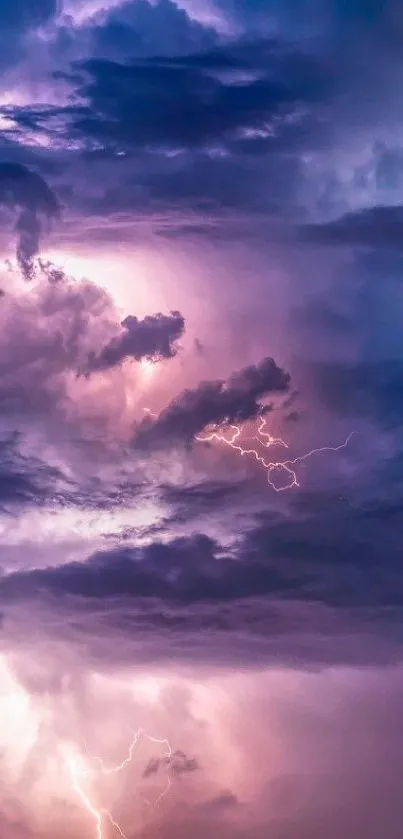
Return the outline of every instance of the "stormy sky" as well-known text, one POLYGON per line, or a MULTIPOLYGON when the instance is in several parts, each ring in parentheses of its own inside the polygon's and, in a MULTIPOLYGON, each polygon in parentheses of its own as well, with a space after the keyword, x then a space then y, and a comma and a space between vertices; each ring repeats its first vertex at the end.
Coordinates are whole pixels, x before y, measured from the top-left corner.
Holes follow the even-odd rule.
POLYGON ((403 7, 393 0, 0 0, 0 833, 3 839, 203 839, 207 831, 224 839, 401 839, 403 751, 403 581, 401 536, 403 523, 403 204, 403 7))

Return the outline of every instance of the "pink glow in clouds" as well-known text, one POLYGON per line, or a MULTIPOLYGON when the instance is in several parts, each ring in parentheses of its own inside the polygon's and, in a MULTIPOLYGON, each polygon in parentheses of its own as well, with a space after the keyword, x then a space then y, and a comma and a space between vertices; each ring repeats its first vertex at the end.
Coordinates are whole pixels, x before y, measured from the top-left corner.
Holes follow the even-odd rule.
MULTIPOLYGON (((173 772, 169 793, 155 810, 144 802, 164 790, 164 771, 145 777, 147 764, 164 756, 156 743, 140 742, 133 761, 119 775, 90 777, 89 792, 101 808, 111 808, 127 836, 204 835, 205 831, 219 828, 225 837, 241 837, 245 830, 257 838, 269 834, 282 839, 327 835, 335 839, 342 833, 350 839, 358 828, 372 839, 380 835, 383 827, 401 819, 401 789, 396 780, 402 767, 402 755, 394 731, 399 718, 402 684, 401 670, 385 670, 384 677, 372 671, 330 670, 317 675, 277 670, 245 673, 203 672, 203 679, 171 671, 153 676, 128 671, 113 675, 87 671, 64 676, 63 684, 47 682, 46 665, 26 667, 21 656, 2 661, 1 702, 4 724, 1 742, 3 787, 1 799, 7 835, 18 836, 23 824, 33 835, 94 836, 94 824, 72 789, 63 758, 67 753, 87 767, 88 753, 102 754, 106 764, 114 765, 127 750, 128 733, 140 717, 149 728, 169 738, 173 748, 197 758, 192 771, 173 772), (374 758, 380 746, 386 761, 381 767, 374 758), (22 685, 17 679, 21 666, 25 672, 22 685), (385 805, 382 814, 377 810, 381 797, 385 805)), ((105 834, 114 836, 111 825, 105 834)))

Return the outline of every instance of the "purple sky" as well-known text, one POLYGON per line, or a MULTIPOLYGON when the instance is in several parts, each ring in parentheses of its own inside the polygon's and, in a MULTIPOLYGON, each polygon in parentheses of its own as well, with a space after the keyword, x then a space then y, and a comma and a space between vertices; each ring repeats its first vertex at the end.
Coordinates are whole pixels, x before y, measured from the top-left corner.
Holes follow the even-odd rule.
POLYGON ((403 78, 403 12, 399 0, 130 0, 126 1, 0 0, 0 752, 0 832, 2 839, 172 839, 202 839, 207 831, 224 839, 400 839, 402 818, 403 580, 402 574, 403 264, 403 116, 400 91, 403 78), (134 731, 144 731, 129 754, 134 731))

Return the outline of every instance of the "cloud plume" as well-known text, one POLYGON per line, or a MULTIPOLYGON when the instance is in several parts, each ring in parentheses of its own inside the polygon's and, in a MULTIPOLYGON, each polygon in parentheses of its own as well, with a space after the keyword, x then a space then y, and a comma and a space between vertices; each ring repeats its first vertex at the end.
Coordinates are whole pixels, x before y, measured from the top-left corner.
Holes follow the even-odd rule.
POLYGON ((57 217, 60 210, 58 200, 43 178, 20 164, 2 162, 0 166, 0 204, 19 211, 16 227, 17 240, 17 261, 23 277, 27 280, 31 280, 34 275, 34 259, 38 255, 41 231, 41 216, 50 219, 57 217))

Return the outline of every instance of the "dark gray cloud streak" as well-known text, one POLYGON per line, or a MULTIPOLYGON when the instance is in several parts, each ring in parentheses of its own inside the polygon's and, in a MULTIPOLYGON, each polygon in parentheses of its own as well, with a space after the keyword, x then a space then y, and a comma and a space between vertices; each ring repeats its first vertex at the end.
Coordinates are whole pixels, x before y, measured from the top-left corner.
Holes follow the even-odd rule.
POLYGON ((291 528, 288 516, 262 516, 256 527, 246 531, 233 547, 225 549, 216 541, 202 534, 172 540, 168 543, 156 542, 143 547, 124 547, 96 553, 85 562, 11 575, 0 582, 1 597, 21 600, 47 592, 58 599, 68 595, 93 601, 108 601, 118 620, 118 601, 132 600, 134 610, 143 601, 174 605, 178 609, 201 603, 236 603, 262 597, 268 603, 278 599, 317 603, 341 609, 401 608, 403 594, 399 585, 399 545, 396 538, 402 523, 403 511, 398 503, 373 503, 363 508, 354 509, 339 498, 328 499, 326 503, 308 496, 300 509, 296 505, 291 528))
POLYGON ((260 661, 281 654, 285 660, 348 661, 374 662, 397 655, 402 638, 399 534, 402 522, 401 504, 377 500, 357 509, 335 496, 312 495, 298 497, 285 514, 266 513, 228 548, 203 534, 135 547, 123 547, 95 553, 87 561, 16 573, 0 578, 0 600, 7 631, 11 631, 14 615, 24 638, 27 630, 21 622, 22 611, 31 603, 38 631, 43 620, 59 639, 85 644, 90 654, 117 661, 116 638, 120 638, 122 660, 136 648, 143 659, 178 656, 182 661, 202 657, 204 661, 241 660, 247 650, 260 661), (109 639, 98 640, 98 622, 108 625, 109 639), (368 647, 368 632, 374 641, 368 647), (234 651, 234 632, 238 640, 234 651))

